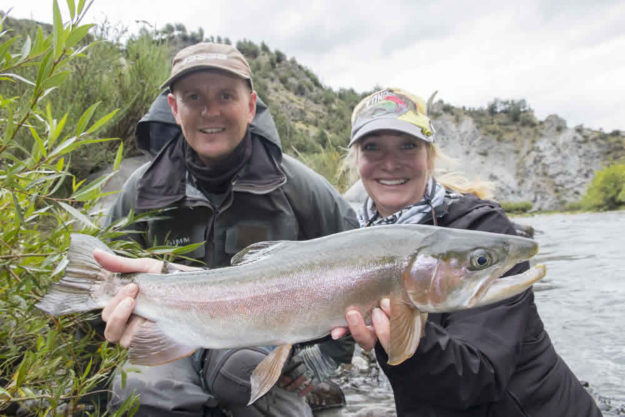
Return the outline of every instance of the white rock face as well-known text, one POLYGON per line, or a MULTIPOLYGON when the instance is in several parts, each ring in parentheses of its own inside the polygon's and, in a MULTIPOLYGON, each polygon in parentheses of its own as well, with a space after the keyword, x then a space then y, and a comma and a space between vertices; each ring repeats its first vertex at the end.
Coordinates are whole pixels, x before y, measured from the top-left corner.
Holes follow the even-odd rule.
POLYGON ((584 193, 596 170, 601 169, 609 157, 609 148, 604 142, 588 138, 591 131, 587 129, 568 129, 564 120, 553 114, 537 127, 540 135, 536 138, 518 138, 514 140, 498 140, 492 136, 481 133, 470 117, 465 117, 457 124, 452 116, 444 114, 434 122, 437 132, 437 142, 445 154, 457 160, 457 164, 450 169, 465 173, 470 180, 477 178, 493 182, 495 186, 495 199, 499 201, 531 201, 536 210, 556 209, 562 208, 568 203, 578 201, 584 193))

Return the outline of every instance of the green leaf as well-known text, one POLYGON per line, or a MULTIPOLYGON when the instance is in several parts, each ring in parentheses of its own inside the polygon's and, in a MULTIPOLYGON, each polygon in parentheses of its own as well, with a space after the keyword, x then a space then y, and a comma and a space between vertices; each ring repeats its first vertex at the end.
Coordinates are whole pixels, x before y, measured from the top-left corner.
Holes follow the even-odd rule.
POLYGON ((86 25, 80 26, 72 30, 68 37, 66 41, 66 47, 71 48, 86 36, 91 27, 96 26, 93 24, 86 25))
POLYGON ((56 157, 67 153, 74 149, 73 145, 75 144, 78 139, 78 138, 74 136, 75 137, 68 138, 63 141, 59 146, 52 150, 48 157, 50 160, 56 157))
POLYGON ((21 386, 26 375, 26 371, 27 367, 26 364, 27 356, 25 356, 22 360, 14 376, 15 385, 19 388, 21 386))
POLYGON ((2 73, 1 72, 0 77, 7 77, 16 79, 32 86, 35 86, 35 83, 17 74, 9 73, 2 73))
POLYGON ((47 89, 41 94, 40 99, 42 99, 48 95, 50 93, 56 89, 58 88, 56 87, 52 87, 47 89))
POLYGON ((23 45, 21 51, 21 56, 20 61, 23 61, 27 59, 30 53, 32 45, 32 41, 30 37, 31 36, 27 36, 26 40, 23 45))
POLYGON ((87 134, 92 133, 96 131, 110 120, 118 111, 118 109, 115 109, 95 122, 86 132, 87 134))
POLYGON ((183 246, 156 246, 149 249, 149 253, 156 255, 164 255, 175 254, 177 255, 186 253, 191 252, 204 245, 205 242, 198 242, 200 243, 195 243, 183 246))
POLYGON ((113 170, 115 171, 119 170, 122 161, 123 155, 123 141, 120 141, 120 145, 119 145, 113 165, 113 170))
POLYGON ((67 4, 69 11, 71 20, 74 20, 75 16, 75 5, 74 0, 67 0, 67 4))
POLYGON ((28 191, 33 189, 41 184, 49 183, 48 185, 52 185, 56 179, 63 178, 67 175, 64 173, 55 173, 48 175, 40 176, 26 185, 25 190, 28 191))
POLYGON ((31 50, 32 57, 40 55, 46 48, 43 32, 41 26, 38 26, 37 31, 37 32, 34 43, 31 50))
POLYGON ((183 254, 191 252, 199 248, 204 245, 205 242, 198 242, 200 243, 196 243, 183 246, 178 246, 174 248, 171 252, 173 254, 183 254))
POLYGON ((55 88, 59 86, 64 82, 67 77, 71 72, 72 71, 61 71, 53 75, 48 78, 43 82, 41 87, 42 89, 46 89, 55 88))
POLYGON ((34 92, 33 90, 33 94, 35 94, 43 79, 49 77, 52 67, 52 51, 49 51, 44 57, 39 65, 37 76, 35 83, 36 87, 34 92))
POLYGON ((78 136, 82 134, 86 128, 92 117, 96 109, 100 102, 96 102, 87 109, 81 116, 77 124, 75 135, 78 136))
POLYGON ((63 50, 64 46, 64 38, 63 40, 64 29, 59 7, 57 0, 53 0, 53 35, 54 55, 54 59, 58 58, 61 54, 63 50))
POLYGON ((117 138, 104 138, 94 139, 80 140, 79 142, 77 137, 71 137, 63 142, 63 143, 52 151, 48 156, 48 160, 51 161, 55 158, 68 153, 84 145, 105 142, 115 140, 120 140, 117 138))
POLYGON ((73 217, 85 225, 90 228, 97 229, 98 227, 84 214, 79 211, 73 207, 63 202, 56 202, 73 217))
POLYGON ((68 257, 63 257, 63 259, 59 262, 54 270, 51 274, 51 277, 54 277, 61 273, 66 267, 68 265, 69 261, 67 258, 68 257))
POLYGON ((101 188, 106 182, 116 174, 116 172, 111 172, 104 175, 89 184, 88 186, 79 190, 70 197, 78 201, 89 201, 95 199, 101 188))
POLYGON ((86 379, 88 376, 92 366, 94 360, 90 359, 82 376, 83 379, 86 379))
POLYGON ((29 128, 32 136, 35 140, 33 144, 33 149, 32 154, 33 160, 38 162, 41 156, 46 156, 47 154, 46 146, 36 130, 36 129, 31 126, 29 128))
POLYGON ((68 117, 68 113, 65 113, 62 119, 57 123, 55 128, 54 129, 50 131, 48 138, 48 143, 47 141, 48 148, 51 148, 56 141, 60 136, 68 117))
MULTIPOLYGON (((77 8, 77 12, 80 16, 82 14, 85 3, 85 0, 79 0, 78 6, 77 8)), ((91 1, 89 5, 90 7, 91 3, 91 1)))

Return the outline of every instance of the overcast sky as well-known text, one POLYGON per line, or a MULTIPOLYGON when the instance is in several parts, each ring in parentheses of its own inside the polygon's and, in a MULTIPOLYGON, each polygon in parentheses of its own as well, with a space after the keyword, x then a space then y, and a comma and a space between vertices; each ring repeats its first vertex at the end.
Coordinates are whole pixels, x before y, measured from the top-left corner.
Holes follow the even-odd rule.
MULTIPOLYGON (((312 70, 324 84, 333 88, 352 88, 360 92, 379 86, 401 87, 425 97, 438 89, 438 98, 457 106, 484 107, 493 99, 526 99, 541 120, 553 112, 566 119, 570 128, 579 124, 609 132, 614 129, 625 130, 625 0, 534 0, 516 1, 388 0, 380 1, 304 0, 96 0, 86 17, 92 22, 110 21, 136 31, 142 20, 160 28, 167 23, 183 23, 189 31, 203 27, 205 35, 228 37, 234 42, 246 38, 258 44, 263 41, 273 50, 278 49, 312 70)), ((52 0, 0 0, 0 11, 14 7, 10 16, 52 22, 52 0)), ((61 9, 66 10, 64 0, 60 0, 61 9)))

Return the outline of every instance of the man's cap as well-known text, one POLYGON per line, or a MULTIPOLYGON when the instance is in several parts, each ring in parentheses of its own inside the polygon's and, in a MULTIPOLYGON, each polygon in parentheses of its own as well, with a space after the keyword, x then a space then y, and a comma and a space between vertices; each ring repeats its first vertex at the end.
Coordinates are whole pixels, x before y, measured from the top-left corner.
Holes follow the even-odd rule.
POLYGON ((170 77, 161 85, 161 89, 168 87, 189 73, 205 69, 219 69, 233 74, 249 81, 251 87, 252 85, 251 71, 247 61, 240 51, 231 45, 205 42, 201 42, 182 49, 174 57, 172 63, 172 69, 170 77))
POLYGON ((352 128, 351 132, 350 147, 357 141, 364 136, 378 130, 392 130, 406 133, 428 142, 433 142, 434 136, 434 130, 430 120, 427 115, 426 103, 422 98, 397 88, 389 88, 376 92, 363 99, 355 108, 352 115, 351 124, 352 128))

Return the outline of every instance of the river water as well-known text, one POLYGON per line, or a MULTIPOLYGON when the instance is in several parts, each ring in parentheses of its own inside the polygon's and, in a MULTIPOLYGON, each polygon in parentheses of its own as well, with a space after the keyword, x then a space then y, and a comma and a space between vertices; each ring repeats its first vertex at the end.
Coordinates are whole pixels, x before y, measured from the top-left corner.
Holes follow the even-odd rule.
MULTIPOLYGON (((621 212, 542 215, 513 219, 519 223, 532 226, 536 230, 534 238, 540 243, 540 250, 533 262, 547 265, 547 276, 534 287, 538 309, 556 349, 578 378, 588 385, 588 389, 595 398, 605 417, 625 416, 625 210, 621 212)), ((379 374, 376 367, 367 368, 362 356, 355 361, 356 365, 362 365, 360 370, 355 366, 337 379, 346 394, 347 406, 343 411, 343 415, 355 417, 383 417, 395 415, 390 387, 383 374, 379 374)))

